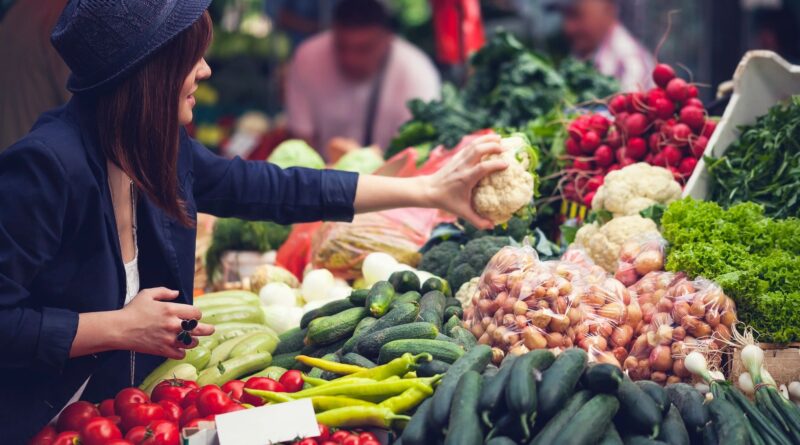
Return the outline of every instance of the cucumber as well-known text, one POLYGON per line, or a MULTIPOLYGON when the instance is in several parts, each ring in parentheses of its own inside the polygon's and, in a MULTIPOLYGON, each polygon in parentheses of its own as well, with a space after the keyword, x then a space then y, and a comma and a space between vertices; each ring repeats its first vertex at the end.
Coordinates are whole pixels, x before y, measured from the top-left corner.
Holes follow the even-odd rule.
POLYGON ((459 346, 463 348, 463 346, 455 339, 449 336, 439 333, 435 338, 435 340, 452 343, 459 346))
MULTIPOLYGON (((308 376, 314 378, 324 378, 323 374, 326 372, 319 368, 314 367, 309 371, 307 373, 308 376)), ((327 361, 337 362, 338 364, 339 360, 338 358, 334 353, 329 353, 322 356, 321 358, 327 361)), ((329 378, 325 380, 330 380, 329 378)))
POLYGON ((451 337, 467 351, 478 344, 476 339, 472 333, 466 329, 460 326, 457 326, 451 330, 451 337))
POLYGON ((690 445, 690 440, 688 432, 681 417, 677 407, 668 402, 670 407, 668 412, 661 425, 658 439, 672 445, 690 445))
POLYGON ((336 314, 315 319, 309 324, 305 342, 311 345, 324 345, 333 343, 343 339, 349 338, 353 333, 357 325, 363 318, 367 316, 367 309, 358 307, 360 308, 350 308, 336 314))
POLYGON ((607 428, 605 432, 598 443, 598 445, 623 445, 623 441, 615 427, 613 423, 610 423, 607 428))
POLYGON ((478 372, 482 372, 491 359, 491 348, 487 345, 479 345, 463 355, 451 365, 444 377, 443 377, 432 398, 432 408, 430 414, 427 418, 430 431, 438 433, 445 427, 449 416, 450 407, 457 384, 460 379, 467 371, 472 370, 478 372))
POLYGON ((509 437, 517 443, 524 443, 528 441, 529 437, 525 437, 524 431, 522 429, 519 421, 519 417, 514 413, 508 413, 501 417, 495 424, 494 428, 492 428, 486 438, 492 440, 493 438, 501 435, 509 437))
POLYGON ((460 319, 463 317, 463 309, 459 306, 446 306, 443 315, 443 319, 446 320, 454 316, 460 319))
POLYGON ((409 291, 395 297, 390 305, 390 309, 394 308, 397 305, 401 303, 410 303, 419 304, 419 300, 422 298, 419 292, 413 291, 409 291))
POLYGON ((623 425, 626 432, 639 433, 654 438, 658 436, 661 423, 663 419, 661 411, 652 398, 648 395, 635 383, 626 377, 622 381, 618 390, 617 395, 621 406, 618 417, 618 426, 623 425))
POLYGON ((349 299, 345 299, 337 300, 330 302, 318 308, 306 312, 301 319, 300 324, 300 329, 305 329, 310 323, 312 321, 318 318, 334 315, 351 308, 358 307, 352 304, 349 299))
POLYGON ((453 363, 464 354, 464 350, 458 345, 453 343, 436 340, 424 339, 403 339, 391 341, 385 344, 380 348, 378 359, 378 364, 384 364, 408 352, 414 355, 425 353, 431 354, 433 358, 444 361, 448 363, 453 363))
POLYGON ((317 358, 319 358, 325 355, 339 352, 346 341, 346 339, 342 339, 337 342, 325 345, 312 345, 304 347, 300 352, 301 354, 306 355, 317 358))
POLYGON ((214 325, 233 322, 248 323, 264 323, 264 318, 260 306, 248 305, 240 305, 238 306, 223 306, 210 308, 204 311, 201 321, 205 323, 214 325))
POLYGON ((435 375, 441 374, 445 374, 451 366, 449 363, 444 362, 440 360, 432 360, 422 364, 417 368, 416 373, 418 377, 431 377, 435 375))
POLYGON ((389 278, 389 284, 391 284, 396 292, 401 293, 412 291, 419 292, 420 288, 420 282, 418 276, 412 270, 405 270, 392 273, 389 278))
POLYGON ((363 307, 366 305, 366 301, 369 293, 369 289, 360 289, 356 290, 353 290, 348 298, 349 301, 356 307, 363 307))
POLYGON ((502 362, 498 372, 495 376, 491 378, 482 387, 481 395, 479 403, 479 408, 483 422, 489 428, 493 427, 492 418, 497 419, 500 413, 506 411, 505 406, 505 388, 510 377, 514 362, 517 360, 518 356, 514 355, 508 355, 502 362))
POLYGON ((207 368, 200 373, 197 379, 198 386, 204 386, 210 384, 218 385, 220 386, 227 382, 263 369, 267 367, 271 364, 272 358, 271 354, 267 352, 263 352, 229 359, 213 367, 207 368))
POLYGON ((449 285, 446 281, 441 279, 437 277, 431 277, 426 280, 422 285, 420 291, 421 294, 425 294, 432 291, 438 291, 443 293, 447 297, 452 297, 452 293, 449 285))
POLYGON ((438 334, 438 329, 432 324, 424 322, 414 322, 395 326, 372 333, 366 336, 361 336, 357 343, 356 350, 359 354, 369 357, 377 356, 383 345, 395 340, 406 339, 434 339, 438 334))
POLYGON ((513 364, 513 368, 505 389, 505 396, 506 406, 510 413, 516 413, 525 437, 529 437, 531 424, 536 413, 537 403, 537 395, 535 370, 542 371, 551 365, 555 359, 553 353, 548 350, 536 350, 527 353, 518 358, 513 364))
POLYGON ((554 440, 559 434, 571 424, 571 420, 580 409, 584 405, 592 398, 591 392, 587 390, 581 390, 572 395, 560 411, 548 421, 539 433, 534 438, 529 445, 542 445, 555 444, 554 440))
POLYGON ((283 354, 288 352, 300 350, 304 345, 304 339, 306 334, 306 330, 296 327, 286 331, 278 336, 279 342, 274 352, 275 355, 283 354))
POLYGON ((585 371, 580 381, 584 387, 597 393, 616 394, 619 386, 624 376, 621 370, 616 366, 609 364, 591 364, 585 371))
POLYGON ((441 325, 444 314, 446 296, 439 291, 431 291, 422 295, 420 302, 420 308, 419 319, 433 324, 439 329, 441 329, 441 325))
POLYGON ((413 322, 416 318, 419 312, 419 306, 411 303, 402 303, 394 307, 385 315, 379 319, 373 324, 365 328, 359 332, 359 336, 370 335, 375 332, 394 326, 413 322))
POLYGON ((486 445, 516 445, 515 441, 507 437, 501 436, 497 436, 499 437, 495 437, 490 440, 486 442, 486 445))
POLYGON ((268 352, 272 354, 276 348, 278 342, 278 338, 269 333, 263 332, 256 332, 250 337, 236 345, 230 352, 229 357, 232 358, 259 352, 268 352))
POLYGON ((708 408, 704 404, 704 398, 702 394, 690 385, 683 383, 670 384, 666 386, 666 392, 668 397, 678 410, 690 434, 694 437, 702 433, 709 419, 708 408))
POLYGON ((341 363, 349 364, 366 368, 372 368, 376 366, 374 362, 359 354, 351 352, 343 355, 341 359, 341 363))
POLYGON ((619 409, 619 401, 613 395, 605 394, 598 394, 581 407, 575 415, 571 418, 570 423, 576 426, 575 428, 564 428, 556 437, 554 443, 566 445, 593 445, 605 434, 605 428, 609 425, 619 409))
POLYGON ((452 329, 458 326, 461 326, 461 318, 454 316, 449 317, 451 318, 447 318, 447 320, 442 327, 442 332, 446 335, 451 335, 452 329))
POLYGON ((451 296, 450 296, 446 298, 445 306, 446 308, 453 307, 462 307, 462 306, 461 302, 457 299, 451 296))
POLYGON ((731 445, 746 445, 750 443, 747 425, 747 420, 742 412, 731 403, 725 400, 714 398, 708 405, 710 418, 713 423, 716 435, 720 444, 731 445))
POLYGON ((703 445, 719 445, 719 439, 716 432, 714 424, 712 422, 708 422, 704 427, 702 433, 702 441, 703 445))
POLYGON ((418 407, 415 413, 410 420, 403 431, 401 438, 404 445, 424 445, 437 443, 441 436, 441 432, 439 428, 428 428, 428 421, 432 408, 433 403, 433 398, 428 398, 418 407))
POLYGON ((342 353, 346 354, 351 352, 355 352, 356 350, 357 343, 360 338, 360 334, 367 328, 376 322, 377 322, 377 319, 372 317, 364 317, 358 324, 355 329, 351 338, 346 341, 342 348, 342 353))
POLYGON ((278 367, 288 369, 292 369, 296 364, 295 357, 300 354, 300 351, 292 351, 294 352, 285 353, 278 355, 273 356, 272 365, 278 367))
POLYGON ((644 392, 653 399, 662 414, 662 418, 666 416, 670 409, 671 403, 663 386, 659 385, 659 384, 649 380, 643 380, 635 382, 644 392))
POLYGON ((444 445, 483 445, 484 439, 478 412, 478 405, 481 389, 481 375, 473 370, 468 370, 461 378, 457 384, 450 411, 449 422, 450 427, 445 438, 444 445))
POLYGON ((667 445, 666 443, 658 440, 651 439, 647 437, 638 435, 634 435, 630 436, 626 436, 624 440, 624 445, 667 445))
POLYGON ((373 285, 369 292, 366 302, 366 306, 373 317, 379 318, 383 316, 388 310, 391 303, 395 296, 395 291, 391 284, 385 281, 379 281, 373 285))
POLYGON ((543 373, 538 396, 539 402, 537 414, 544 419, 549 419, 555 415, 574 391, 575 386, 583 373, 587 362, 587 355, 585 351, 579 348, 572 348, 561 352, 552 365, 543 373))

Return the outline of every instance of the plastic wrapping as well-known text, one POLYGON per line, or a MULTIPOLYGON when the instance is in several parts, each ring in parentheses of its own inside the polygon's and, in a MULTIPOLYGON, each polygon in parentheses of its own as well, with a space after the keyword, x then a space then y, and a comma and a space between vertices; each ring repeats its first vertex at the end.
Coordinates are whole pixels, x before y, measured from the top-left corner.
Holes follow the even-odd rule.
POLYGON ((667 243, 665 239, 658 234, 648 233, 632 239, 628 240, 621 246, 615 278, 627 286, 631 286, 648 273, 663 270, 665 259, 665 254, 667 243))

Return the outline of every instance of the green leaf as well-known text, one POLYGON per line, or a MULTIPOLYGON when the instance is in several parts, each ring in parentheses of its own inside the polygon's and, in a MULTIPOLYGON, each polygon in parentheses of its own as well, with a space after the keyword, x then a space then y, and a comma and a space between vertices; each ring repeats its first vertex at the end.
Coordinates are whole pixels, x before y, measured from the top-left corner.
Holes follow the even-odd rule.
POLYGON ((662 204, 655 204, 641 211, 640 214, 642 217, 651 219, 658 225, 660 225, 661 219, 667 207, 662 204))
POLYGON ((585 220, 585 223, 589 224, 590 223, 596 222, 600 225, 604 225, 613 218, 613 214, 610 211, 603 209, 599 210, 594 210, 590 211, 585 220))

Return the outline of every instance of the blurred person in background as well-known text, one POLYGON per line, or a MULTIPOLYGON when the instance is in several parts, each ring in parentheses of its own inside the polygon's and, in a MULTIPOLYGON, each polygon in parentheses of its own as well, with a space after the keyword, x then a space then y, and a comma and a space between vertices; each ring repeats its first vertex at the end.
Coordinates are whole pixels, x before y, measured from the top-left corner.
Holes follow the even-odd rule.
POLYGON ((779 54, 788 61, 795 64, 800 62, 800 48, 798 48, 798 33, 795 15, 791 10, 783 9, 763 9, 754 11, 754 25, 755 30, 754 41, 752 45, 754 49, 764 49, 773 51, 779 54))
POLYGON ((294 48, 308 38, 325 28, 330 23, 333 10, 338 0, 270 0, 265 3, 267 13, 273 20, 278 30, 286 32, 294 48))
POLYGON ((63 0, 18 0, 8 10, 0 23, 0 58, 3 62, 0 66, 0 141, 0 152, 27 133, 41 113, 66 103, 70 96, 66 86, 69 70, 50 43, 50 33, 67 1, 63 0))
POLYGON ((346 152, 360 147, 374 145, 384 150, 401 124, 411 117, 405 103, 414 98, 429 100, 437 97, 440 90, 439 75, 430 59, 420 50, 392 32, 388 14, 384 6, 376 0, 340 0, 334 12, 332 28, 306 41, 297 51, 291 63, 287 77, 286 98, 289 130, 293 137, 305 139, 329 162, 333 162, 346 152))
POLYGON ((616 0, 551 0, 550 8, 561 12, 563 18, 562 29, 570 44, 573 55, 581 59, 592 60, 596 68, 602 73, 613 77, 618 80, 623 91, 646 89, 653 86, 651 74, 655 64, 652 54, 637 41, 618 19, 619 12, 616 0))

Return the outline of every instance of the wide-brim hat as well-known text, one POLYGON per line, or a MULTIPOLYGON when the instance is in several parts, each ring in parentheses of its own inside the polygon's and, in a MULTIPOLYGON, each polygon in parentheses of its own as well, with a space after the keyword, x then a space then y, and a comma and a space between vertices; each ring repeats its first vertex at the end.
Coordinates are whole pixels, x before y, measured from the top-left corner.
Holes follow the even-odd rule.
POLYGON ((196 22, 208 7, 212 0, 71 0, 64 9, 51 35, 51 41, 71 71, 66 88, 75 94, 110 87, 130 73, 171 40, 196 22))

